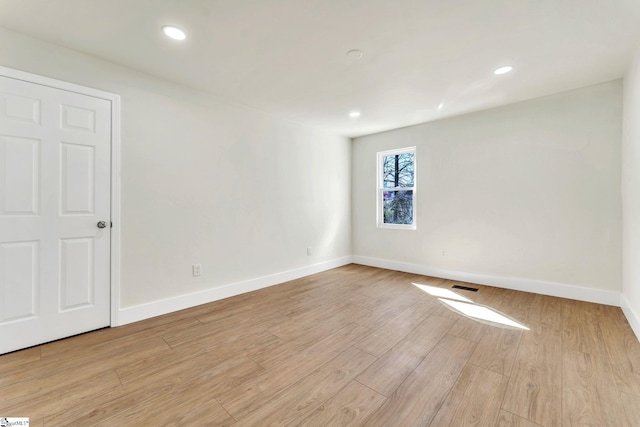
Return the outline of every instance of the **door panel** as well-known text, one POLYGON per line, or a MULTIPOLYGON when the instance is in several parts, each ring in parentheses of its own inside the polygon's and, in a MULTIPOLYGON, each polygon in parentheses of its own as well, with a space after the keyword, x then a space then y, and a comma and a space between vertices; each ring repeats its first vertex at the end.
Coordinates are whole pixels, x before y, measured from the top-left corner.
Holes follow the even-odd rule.
POLYGON ((37 296, 39 278, 38 271, 38 242, 18 242, 14 243, 5 243, 0 246, 0 261, 6 270, 1 278, 0 288, 4 297, 3 303, 0 309, 0 322, 7 322, 30 318, 37 315, 36 308, 38 303, 37 296))
POLYGON ((40 99, 8 93, 3 93, 2 96, 4 108, 0 112, 8 120, 20 121, 37 125, 40 124, 40 99))
POLYGON ((40 197, 39 162, 39 140, 34 139, 4 136, 0 141, 0 155, 5 161, 0 163, 0 190, 3 194, 1 210, 2 214, 19 214, 34 215, 38 214, 38 201, 40 197))
POLYGON ((94 270, 94 239, 81 238, 79 239, 61 239, 61 263, 60 267, 61 275, 60 289, 61 293, 60 304, 61 311, 79 308, 89 306, 93 304, 93 289, 95 285, 93 272, 94 270))
POLYGON ((99 229, 96 225, 98 221, 110 222, 111 101, 0 76, 0 299, 0 354, 110 325, 110 228, 99 229))
POLYGON ((62 118, 61 125, 62 129, 75 130, 82 130, 95 133, 96 123, 96 113, 93 109, 81 108, 68 105, 61 105, 62 118))
POLYGON ((62 176, 61 187, 61 215, 85 215, 94 213, 95 153, 95 148, 92 146, 61 143, 61 172, 62 176))

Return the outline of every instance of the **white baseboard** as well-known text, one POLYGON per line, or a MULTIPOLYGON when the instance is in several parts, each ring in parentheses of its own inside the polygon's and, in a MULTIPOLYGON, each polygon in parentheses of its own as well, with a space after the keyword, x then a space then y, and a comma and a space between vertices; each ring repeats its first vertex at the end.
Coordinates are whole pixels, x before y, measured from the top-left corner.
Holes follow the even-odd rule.
POLYGON ((626 296, 623 294, 621 297, 621 308, 630 325, 639 341, 640 341, 640 317, 636 311, 632 307, 626 296))
POLYGON ((192 307, 241 294, 264 288, 349 264, 353 261, 351 256, 340 258, 300 268, 257 278, 193 293, 125 308, 121 308, 112 322, 112 326, 119 326, 192 307))
POLYGON ((510 289, 621 307, 636 335, 640 339, 640 317, 631 307, 625 296, 616 292, 545 281, 462 272, 431 267, 426 265, 415 264, 358 256, 348 256, 275 274, 166 299, 119 309, 111 326, 119 326, 215 301, 264 288, 353 263, 375 267, 453 280, 499 287, 510 289))
POLYGON ((486 285, 565 298, 615 306, 620 306, 621 295, 617 292, 583 287, 565 284, 528 279, 481 274, 462 272, 431 267, 426 265, 415 264, 358 256, 352 256, 353 263, 399 271, 453 280, 486 285))

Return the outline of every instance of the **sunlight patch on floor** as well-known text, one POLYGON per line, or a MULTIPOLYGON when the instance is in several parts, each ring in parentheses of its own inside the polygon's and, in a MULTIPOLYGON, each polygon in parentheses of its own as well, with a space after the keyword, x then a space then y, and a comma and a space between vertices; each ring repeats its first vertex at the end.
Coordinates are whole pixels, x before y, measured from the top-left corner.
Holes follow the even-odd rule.
POLYGON ((413 285, 427 293, 431 295, 436 297, 449 299, 454 300, 467 302, 471 303, 472 301, 467 298, 452 291, 448 289, 437 287, 413 283, 413 285))
POLYGON ((474 303, 471 299, 445 288, 426 285, 415 283, 411 283, 417 288, 435 297, 448 308, 453 310, 466 317, 482 322, 486 322, 494 325, 499 325, 524 330, 529 330, 529 328, 513 319, 489 307, 474 303))
POLYGON ((472 318, 499 324, 525 330, 529 330, 529 328, 488 307, 464 302, 450 300, 439 298, 440 301, 466 316, 472 318))

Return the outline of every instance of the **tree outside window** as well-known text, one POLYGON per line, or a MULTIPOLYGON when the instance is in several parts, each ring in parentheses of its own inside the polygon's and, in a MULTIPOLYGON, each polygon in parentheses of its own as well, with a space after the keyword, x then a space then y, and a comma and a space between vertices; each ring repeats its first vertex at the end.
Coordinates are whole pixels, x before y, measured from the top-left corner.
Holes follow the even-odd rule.
POLYGON ((382 227, 415 229, 415 147, 378 153, 378 225, 382 227))

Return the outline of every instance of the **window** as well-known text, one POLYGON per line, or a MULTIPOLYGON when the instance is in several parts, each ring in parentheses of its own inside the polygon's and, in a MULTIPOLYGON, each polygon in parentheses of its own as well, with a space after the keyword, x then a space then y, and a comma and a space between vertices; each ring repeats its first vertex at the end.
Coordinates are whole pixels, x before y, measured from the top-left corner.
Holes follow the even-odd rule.
POLYGON ((415 147, 389 151, 378 152, 378 186, 377 207, 378 227, 410 229, 416 229, 415 214, 415 197, 416 193, 415 180, 415 147))

